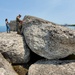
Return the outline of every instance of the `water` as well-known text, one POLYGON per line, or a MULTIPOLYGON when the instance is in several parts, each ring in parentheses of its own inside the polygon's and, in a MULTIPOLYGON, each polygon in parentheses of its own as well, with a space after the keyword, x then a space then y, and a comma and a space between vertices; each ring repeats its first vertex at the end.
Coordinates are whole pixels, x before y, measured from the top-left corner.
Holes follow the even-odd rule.
POLYGON ((69 28, 75 30, 75 26, 64 26, 69 28))
POLYGON ((6 32, 6 26, 0 26, 0 32, 6 32))

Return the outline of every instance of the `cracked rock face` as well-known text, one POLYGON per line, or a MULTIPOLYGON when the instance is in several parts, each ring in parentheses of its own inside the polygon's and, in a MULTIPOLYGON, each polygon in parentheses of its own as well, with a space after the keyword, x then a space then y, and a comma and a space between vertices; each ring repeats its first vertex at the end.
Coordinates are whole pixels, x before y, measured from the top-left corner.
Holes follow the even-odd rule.
POLYGON ((5 59, 4 58, 0 52, 0 75, 19 75, 13 70, 13 66, 12 68, 11 64, 9 64, 9 62, 5 59))
POLYGON ((48 59, 58 59, 63 58, 69 55, 74 54, 75 54, 75 31, 65 27, 55 24, 51 22, 48 22, 44 20, 42 20, 38 18, 30 16, 25 16, 27 17, 23 19, 27 22, 24 23, 23 29, 23 33, 27 44, 33 52, 39 55, 48 59))
POLYGON ((14 32, 9 33, 3 32, 4 33, 0 33, 0 51, 9 62, 14 63, 27 63, 28 62, 30 57, 29 58, 30 52, 28 48, 25 43, 25 41, 24 41, 22 36, 17 34, 18 33, 14 32))
POLYGON ((28 75, 75 75, 75 59, 74 61, 70 60, 72 61, 65 60, 61 61, 55 60, 42 60, 38 61, 34 64, 31 65, 29 69, 28 75))

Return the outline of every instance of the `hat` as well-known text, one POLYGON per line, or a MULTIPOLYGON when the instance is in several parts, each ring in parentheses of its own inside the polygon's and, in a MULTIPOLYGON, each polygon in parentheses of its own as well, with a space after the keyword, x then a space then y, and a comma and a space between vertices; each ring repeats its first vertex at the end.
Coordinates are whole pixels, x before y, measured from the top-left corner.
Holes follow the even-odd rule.
POLYGON ((19 16, 21 17, 20 13, 19 16))

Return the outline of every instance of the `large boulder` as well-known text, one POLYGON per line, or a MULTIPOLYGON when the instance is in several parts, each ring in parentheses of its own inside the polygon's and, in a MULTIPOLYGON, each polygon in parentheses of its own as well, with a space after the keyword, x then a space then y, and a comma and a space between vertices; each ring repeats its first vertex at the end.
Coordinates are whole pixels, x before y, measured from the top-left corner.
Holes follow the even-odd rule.
POLYGON ((33 63, 29 68, 28 75, 75 75, 75 59, 74 61, 70 60, 71 61, 67 60, 60 61, 56 60, 39 60, 41 61, 37 61, 34 65, 33 63))
POLYGON ((2 33, 0 33, 0 51, 9 62, 14 63, 27 63, 29 60, 30 56, 28 55, 30 55, 30 51, 26 45, 24 38, 20 35, 19 35, 15 32, 8 33, 4 32, 2 33))
POLYGON ((3 57, 1 53, 0 54, 0 75, 18 75, 14 70, 10 63, 3 57))
POLYGON ((69 55, 74 54, 75 54, 75 31, 70 29, 63 26, 58 25, 54 23, 47 21, 46 21, 42 19, 30 16, 25 16, 24 19, 25 23, 24 21, 23 28, 23 33, 27 44, 33 52, 34 52, 39 55, 48 59, 58 59, 63 58, 69 55))

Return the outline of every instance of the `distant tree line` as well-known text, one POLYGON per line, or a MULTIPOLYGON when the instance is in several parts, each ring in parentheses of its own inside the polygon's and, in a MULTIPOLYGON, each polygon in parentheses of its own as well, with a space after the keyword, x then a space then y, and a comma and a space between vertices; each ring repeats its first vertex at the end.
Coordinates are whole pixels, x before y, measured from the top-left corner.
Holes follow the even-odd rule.
POLYGON ((75 24, 65 24, 62 26, 75 26, 75 24))

